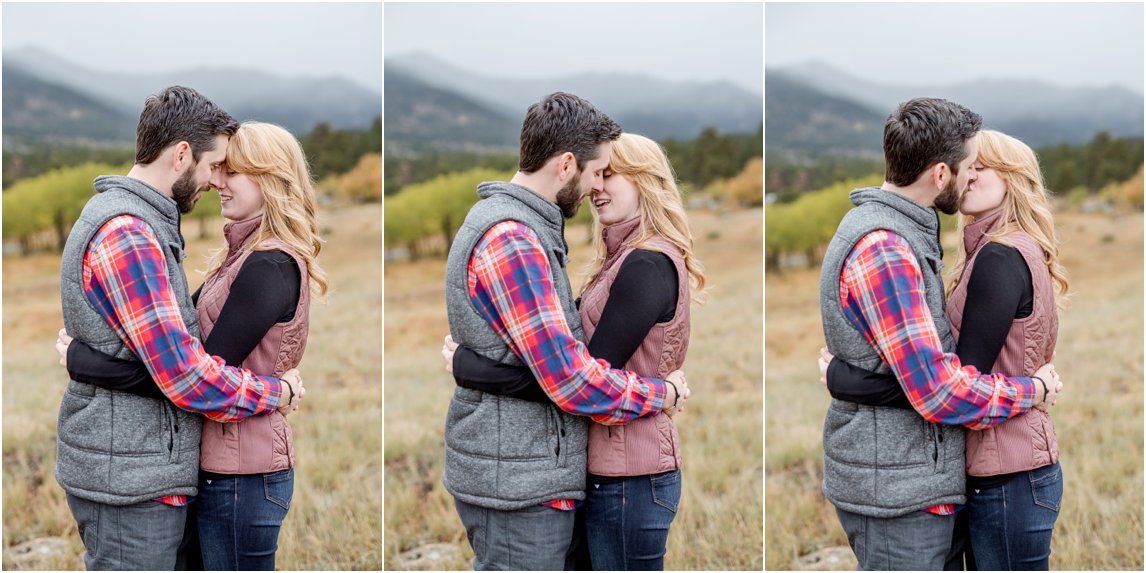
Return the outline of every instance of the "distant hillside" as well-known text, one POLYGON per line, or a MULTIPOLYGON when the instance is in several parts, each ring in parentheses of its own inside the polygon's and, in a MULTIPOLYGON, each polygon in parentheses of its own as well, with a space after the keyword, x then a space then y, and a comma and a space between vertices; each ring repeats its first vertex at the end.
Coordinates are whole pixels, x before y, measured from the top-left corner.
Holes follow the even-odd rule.
POLYGON ((766 152, 769 156, 791 161, 799 161, 808 157, 828 155, 858 158, 882 159, 882 131, 886 115, 856 102, 826 94, 795 79, 785 72, 765 71, 765 132, 766 152))
POLYGON ((859 78, 821 62, 812 62, 767 71, 770 77, 781 71, 790 79, 829 95, 865 105, 885 117, 901 102, 919 96, 939 97, 955 101, 981 114, 986 127, 1003 131, 1021 139, 1033 147, 1063 143, 1080 144, 1088 142, 1097 131, 1107 131, 1116 136, 1140 138, 1143 134, 1143 96, 1121 87, 1063 87, 1032 80, 991 79, 940 86, 897 86, 880 84, 859 78))
POLYGON ((381 112, 381 94, 340 77, 282 77, 260 71, 234 68, 202 68, 162 74, 130 74, 88 69, 39 48, 22 48, 4 52, 4 66, 19 65, 45 81, 64 86, 95 99, 132 117, 131 129, 146 97, 170 85, 187 85, 208 96, 238 119, 268 121, 282 125, 297 135, 309 132, 318 122, 329 122, 333 127, 348 129, 366 129, 381 112))
POLYGON ((398 152, 430 147, 455 150, 483 150, 510 152, 516 151, 521 119, 513 120, 499 111, 455 93, 428 85, 395 68, 387 67, 384 74, 386 92, 384 101, 385 109, 384 140, 388 152, 398 152))
POLYGON ((429 55, 416 53, 389 57, 385 61, 386 70, 398 70, 430 86, 449 90, 500 111, 519 123, 529 105, 553 91, 568 91, 589 100, 615 120, 627 131, 646 135, 655 139, 693 139, 706 127, 713 126, 725 133, 754 133, 762 120, 762 97, 728 82, 672 82, 635 74, 584 74, 558 78, 519 80, 483 76, 466 71, 429 55))
POLYGON ((27 144, 75 144, 96 145, 119 144, 130 146, 134 143, 135 119, 112 106, 66 87, 42 80, 18 66, 5 62, 3 69, 3 137, 5 147, 27 144))

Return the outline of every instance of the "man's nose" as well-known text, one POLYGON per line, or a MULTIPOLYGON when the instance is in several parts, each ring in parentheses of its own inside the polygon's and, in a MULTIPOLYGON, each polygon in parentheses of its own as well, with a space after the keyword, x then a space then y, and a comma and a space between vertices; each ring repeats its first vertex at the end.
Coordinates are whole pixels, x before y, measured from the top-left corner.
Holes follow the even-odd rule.
POLYGON ((217 190, 221 189, 225 187, 225 182, 219 170, 214 170, 211 174, 208 181, 211 186, 217 190))

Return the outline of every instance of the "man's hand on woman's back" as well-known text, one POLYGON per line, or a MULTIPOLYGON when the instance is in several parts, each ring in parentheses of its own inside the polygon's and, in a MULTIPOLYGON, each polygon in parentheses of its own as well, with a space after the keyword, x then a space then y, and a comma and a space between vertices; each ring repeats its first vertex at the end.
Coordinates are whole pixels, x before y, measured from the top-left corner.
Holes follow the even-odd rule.
POLYGON ((1033 407, 1045 411, 1056 404, 1057 399, 1063 388, 1063 384, 1053 364, 1054 355, 1052 355, 1052 362, 1044 365, 1038 369, 1032 377, 1034 380, 1037 392, 1036 402, 1033 407))
POLYGON ((302 381, 301 374, 297 368, 291 368, 282 375, 281 379, 285 385, 289 387, 286 393, 285 400, 280 400, 278 411, 285 416, 297 410, 298 410, 301 400, 305 395, 306 391, 302 381))
POLYGON ((666 377, 668 392, 665 402, 662 408, 662 412, 671 417, 684 410, 685 403, 692 393, 687 384, 683 370, 675 370, 666 377))

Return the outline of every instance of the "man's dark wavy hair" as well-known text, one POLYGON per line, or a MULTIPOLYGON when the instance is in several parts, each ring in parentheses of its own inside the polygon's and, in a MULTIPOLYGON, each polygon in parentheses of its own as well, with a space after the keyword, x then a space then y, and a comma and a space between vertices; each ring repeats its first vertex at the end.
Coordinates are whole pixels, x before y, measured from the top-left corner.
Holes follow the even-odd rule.
POLYGON ((147 165, 156 160, 164 149, 181 141, 188 141, 193 159, 198 162, 202 153, 215 149, 215 135, 233 135, 239 126, 235 119, 210 100, 192 88, 181 86, 172 86, 146 99, 137 127, 136 164, 147 165))
POLYGON ((886 167, 885 180, 898 186, 906 186, 914 183, 925 170, 939 163, 946 163, 954 174, 958 174, 958 164, 966 158, 965 143, 981 129, 982 119, 980 115, 958 104, 946 100, 934 98, 916 98, 903 103, 887 118, 884 129, 883 145, 886 167))
POLYGON ((530 106, 523 123, 520 138, 519 172, 528 173, 536 172, 553 156, 572 151, 576 159, 578 168, 583 169, 586 162, 597 158, 599 144, 618 139, 623 131, 616 123, 589 102, 575 95, 563 92, 555 92, 544 97, 541 101, 530 106))

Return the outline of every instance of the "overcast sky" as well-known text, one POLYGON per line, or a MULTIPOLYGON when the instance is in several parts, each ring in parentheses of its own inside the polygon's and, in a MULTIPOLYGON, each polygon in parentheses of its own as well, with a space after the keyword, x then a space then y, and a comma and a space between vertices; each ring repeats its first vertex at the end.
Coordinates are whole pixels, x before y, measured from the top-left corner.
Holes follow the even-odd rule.
POLYGON ((464 69, 487 76, 509 78, 550 78, 586 72, 634 72, 668 80, 729 81, 762 95, 763 73, 763 6, 759 3, 676 3, 604 4, 512 3, 418 4, 389 3, 385 5, 385 49, 387 56, 418 51, 428 52, 464 69))
POLYGON ((765 44, 766 66, 771 67, 818 59, 867 80, 892 85, 941 85, 982 78, 1038 79, 1064 86, 1102 86, 1117 84, 1143 94, 1143 3, 914 4, 830 4, 768 3, 765 11, 766 33, 765 44))
POLYGON ((33 44, 91 69, 122 72, 170 72, 205 66, 233 66, 291 76, 316 76, 341 75, 375 91, 382 92, 382 7, 380 3, 203 3, 181 4, 121 3, 3 3, 3 49, 33 44))

